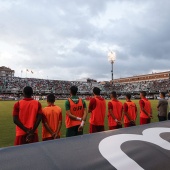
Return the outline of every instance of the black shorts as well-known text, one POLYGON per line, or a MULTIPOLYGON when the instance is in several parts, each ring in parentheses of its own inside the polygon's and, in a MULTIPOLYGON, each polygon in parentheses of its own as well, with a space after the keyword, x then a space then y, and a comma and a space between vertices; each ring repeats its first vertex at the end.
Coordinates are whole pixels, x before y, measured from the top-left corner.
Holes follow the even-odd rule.
POLYGON ((168 120, 170 120, 170 111, 168 114, 168 120))
POLYGON ((74 136, 83 135, 83 131, 80 131, 79 133, 78 129, 80 125, 76 125, 78 126, 74 126, 66 129, 66 137, 70 137, 74 136))
POLYGON ((159 122, 160 121, 166 121, 167 119, 167 117, 165 116, 160 116, 158 115, 159 122))

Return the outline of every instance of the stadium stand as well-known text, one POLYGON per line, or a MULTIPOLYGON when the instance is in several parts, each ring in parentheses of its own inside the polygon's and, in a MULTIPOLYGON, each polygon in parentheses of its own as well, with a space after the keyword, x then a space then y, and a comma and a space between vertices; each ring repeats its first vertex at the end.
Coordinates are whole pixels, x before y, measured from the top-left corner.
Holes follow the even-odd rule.
POLYGON ((1 94, 0 98, 2 98, 9 97, 13 99, 17 97, 22 94, 22 89, 27 85, 31 86, 33 88, 35 95, 39 95, 40 96, 45 95, 52 92, 59 96, 56 97, 64 99, 68 97, 69 93, 69 88, 73 85, 79 86, 78 87, 79 91, 79 95, 82 95, 84 98, 91 95, 93 87, 97 87, 101 89, 102 93, 101 94, 106 96, 107 97, 109 93, 113 90, 117 91, 119 95, 123 95, 125 93, 130 92, 136 94, 137 94, 141 91, 146 91, 151 94, 157 94, 161 91, 169 92, 170 88, 170 71, 168 72, 155 73, 144 75, 142 75, 125 78, 115 79, 113 85, 113 82, 98 82, 95 80, 91 79, 87 79, 87 81, 72 81, 50 80, 45 79, 27 78, 23 78, 11 76, 0 76, 0 94, 1 94))

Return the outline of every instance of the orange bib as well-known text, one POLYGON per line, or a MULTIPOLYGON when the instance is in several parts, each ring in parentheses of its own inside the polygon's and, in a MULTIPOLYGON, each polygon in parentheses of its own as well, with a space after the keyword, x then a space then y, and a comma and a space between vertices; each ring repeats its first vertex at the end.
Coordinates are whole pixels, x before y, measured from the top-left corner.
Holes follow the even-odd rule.
MULTIPOLYGON (((136 119, 136 104, 135 103, 131 101, 132 102, 126 102, 126 103, 128 107, 128 111, 127 112, 131 120, 135 121, 136 119)), ((124 115, 124 123, 129 123, 130 122, 126 115, 124 115)))
MULTIPOLYGON (((79 98, 79 100, 77 104, 72 101, 73 100, 69 98, 68 100, 70 104, 70 110, 71 114, 77 117, 83 118, 84 112, 83 102, 82 99, 79 98)), ((66 121, 65 119, 66 128, 68 128, 82 124, 81 123, 81 122, 77 120, 74 120, 70 119, 68 115, 66 113, 66 121)))
MULTIPOLYGON (((119 101, 111 101, 111 102, 113 106, 113 113, 115 117, 118 121, 121 121, 122 115, 123 104, 119 101)), ((109 126, 117 126, 117 122, 113 119, 110 113, 108 111, 108 122, 109 126)))
MULTIPOLYGON (((26 127, 31 129, 32 128, 33 128, 35 123, 38 111, 38 101, 34 100, 27 101, 25 100, 20 100, 19 103, 19 119, 22 124, 26 127)), ((16 127, 16 136, 25 135, 26 133, 21 129, 17 126, 16 127)), ((38 130, 36 130, 35 133, 38 133, 38 130)))
MULTIPOLYGON (((52 130, 54 133, 57 129, 59 124, 60 119, 60 115, 62 112, 61 108, 57 106, 48 106, 50 107, 46 107, 43 109, 43 113, 46 118, 47 122, 49 126, 52 130)), ((45 138, 51 137, 51 135, 46 129, 43 123, 42 130, 42 136, 43 140, 45 138)))
POLYGON ((106 104, 105 100, 101 100, 97 98, 95 98, 96 102, 96 106, 94 110, 92 112, 90 116, 89 123, 93 125, 101 126, 105 125, 104 124, 106 109, 106 104))
MULTIPOLYGON (((149 100, 143 100, 143 101, 145 104, 144 108, 149 115, 151 114, 151 104, 149 100)), ((149 118, 141 109, 140 112, 140 117, 143 118, 149 118)))

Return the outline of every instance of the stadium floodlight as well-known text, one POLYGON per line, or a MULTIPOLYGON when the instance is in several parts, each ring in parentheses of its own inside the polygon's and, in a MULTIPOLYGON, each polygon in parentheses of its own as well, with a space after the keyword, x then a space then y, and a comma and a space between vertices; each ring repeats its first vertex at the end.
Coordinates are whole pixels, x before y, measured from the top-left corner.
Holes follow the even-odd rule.
POLYGON ((111 64, 111 73, 112 83, 113 85, 113 65, 116 59, 116 53, 112 51, 111 50, 108 54, 108 60, 111 64))

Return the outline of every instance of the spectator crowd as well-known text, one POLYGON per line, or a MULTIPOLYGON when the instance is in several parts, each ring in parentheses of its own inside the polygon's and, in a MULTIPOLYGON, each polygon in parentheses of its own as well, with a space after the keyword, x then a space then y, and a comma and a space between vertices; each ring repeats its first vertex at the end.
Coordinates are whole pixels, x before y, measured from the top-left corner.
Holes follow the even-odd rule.
POLYGON ((28 78, 10 77, 6 77, 4 80, 1 76, 0 79, 0 92, 1 94, 6 93, 22 93, 22 89, 26 86, 31 86, 36 94, 43 94, 47 93, 47 94, 52 92, 52 93, 64 95, 65 94, 69 94, 69 87, 74 85, 78 87, 80 95, 81 94, 91 94, 92 92, 93 87, 97 87, 101 89, 101 93, 103 94, 110 93, 113 89, 117 91, 119 93, 125 93, 129 92, 133 93, 137 93, 141 91, 146 91, 152 93, 159 93, 160 91, 164 91, 166 92, 170 90, 170 83, 169 79, 167 79, 148 81, 133 82, 125 83, 117 83, 111 84, 110 82, 104 83, 97 82, 93 81, 89 81, 85 82, 81 81, 72 81, 54 80, 42 79, 28 78))

